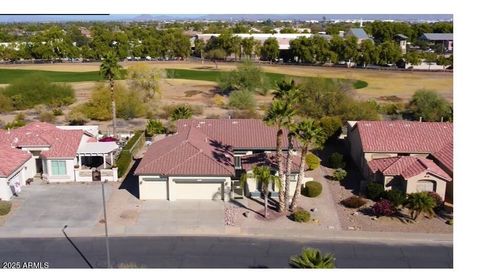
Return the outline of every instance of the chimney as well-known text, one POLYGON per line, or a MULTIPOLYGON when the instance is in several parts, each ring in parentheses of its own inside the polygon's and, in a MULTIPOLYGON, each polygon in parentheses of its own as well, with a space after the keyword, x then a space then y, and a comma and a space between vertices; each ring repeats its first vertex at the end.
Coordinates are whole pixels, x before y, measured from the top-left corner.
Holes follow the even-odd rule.
POLYGON ((441 117, 441 122, 443 122, 443 117, 441 117))
POLYGON ((346 32, 343 31, 339 31, 339 35, 338 33, 339 37, 343 38, 344 37, 344 33, 346 32))
POLYGON ((422 117, 420 117, 419 120, 419 122, 422 122, 422 117))

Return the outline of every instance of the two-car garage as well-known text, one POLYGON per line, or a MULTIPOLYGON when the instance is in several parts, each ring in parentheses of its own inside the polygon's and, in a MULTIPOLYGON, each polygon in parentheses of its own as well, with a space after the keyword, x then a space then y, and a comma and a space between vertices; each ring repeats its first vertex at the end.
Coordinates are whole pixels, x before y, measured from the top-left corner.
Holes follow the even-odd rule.
POLYGON ((153 199, 158 200, 168 200, 172 201, 177 200, 224 200, 225 188, 229 188, 230 182, 230 177, 169 177, 158 177, 139 176, 139 189, 140 199, 145 200, 153 199))

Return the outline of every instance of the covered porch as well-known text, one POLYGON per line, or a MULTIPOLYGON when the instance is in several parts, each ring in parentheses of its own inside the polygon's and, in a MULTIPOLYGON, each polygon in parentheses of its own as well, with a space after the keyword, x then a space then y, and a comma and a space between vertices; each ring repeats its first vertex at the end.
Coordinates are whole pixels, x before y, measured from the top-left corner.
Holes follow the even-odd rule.
POLYGON ((118 145, 114 142, 90 142, 85 144, 81 145, 77 153, 75 169, 75 181, 80 182, 105 181, 105 180, 112 181, 118 181, 117 169, 114 162, 115 153, 118 149, 118 145))

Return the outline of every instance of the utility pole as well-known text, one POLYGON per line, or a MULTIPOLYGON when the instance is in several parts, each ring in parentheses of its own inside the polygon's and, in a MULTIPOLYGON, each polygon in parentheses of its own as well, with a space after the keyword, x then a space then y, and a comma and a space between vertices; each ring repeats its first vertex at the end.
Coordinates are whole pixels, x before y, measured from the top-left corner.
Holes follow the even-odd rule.
POLYGON ((109 245, 108 229, 107 224, 107 214, 106 209, 105 194, 104 185, 109 181, 107 180, 103 181, 105 182, 101 182, 102 188, 103 207, 104 209, 104 218, 105 230, 106 244, 107 262, 107 268, 111 268, 110 254, 109 245))

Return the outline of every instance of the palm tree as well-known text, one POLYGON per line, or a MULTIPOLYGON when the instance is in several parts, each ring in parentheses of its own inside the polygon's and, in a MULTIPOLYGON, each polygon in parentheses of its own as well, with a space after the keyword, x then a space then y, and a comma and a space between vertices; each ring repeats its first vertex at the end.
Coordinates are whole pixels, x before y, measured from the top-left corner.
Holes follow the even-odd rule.
POLYGON ((326 139, 325 131, 320 127, 317 123, 310 119, 304 119, 295 126, 293 132, 301 145, 301 160, 299 174, 295 191, 290 208, 292 210, 296 209, 297 204, 304 178, 305 172, 306 156, 308 152, 309 148, 313 146, 322 147, 326 139))
POLYGON ((309 248, 305 248, 300 255, 291 257, 289 262, 292 267, 297 268, 335 268, 335 257, 330 254, 323 254, 317 249, 309 248))
POLYGON ((408 195, 406 202, 404 206, 410 210, 412 220, 416 220, 418 216, 422 213, 428 214, 431 217, 434 213, 434 209, 436 206, 436 201, 430 196, 429 196, 427 192, 420 192, 416 193, 412 193, 408 195))
POLYGON ((277 128, 276 141, 276 161, 280 178, 281 188, 279 196, 279 211, 281 212, 285 211, 285 176, 283 154, 282 148, 283 142, 283 128, 290 122, 290 118, 294 115, 294 111, 286 101, 280 100, 274 100, 265 115, 264 120, 268 125, 274 126, 277 128))
POLYGON ((297 112, 295 108, 299 99, 299 91, 295 84, 296 83, 292 80, 288 82, 284 80, 277 84, 278 90, 273 93, 275 99, 279 99, 285 101, 292 111, 290 116, 288 117, 285 126, 289 131, 288 136, 287 134, 288 150, 286 160, 286 168, 284 177, 285 179, 285 199, 284 210, 287 210, 289 206, 290 192, 290 179, 292 164, 293 150, 293 142, 294 134, 292 131, 292 121, 297 112))
POLYGON ((102 78, 109 81, 111 94, 112 110, 113 137, 117 138, 116 137, 116 107, 114 95, 114 80, 120 76, 122 67, 118 63, 118 59, 112 51, 105 56, 103 61, 100 67, 100 74, 102 78))
POLYGON ((261 187, 262 193, 264 196, 264 217, 266 218, 268 217, 267 212, 268 214, 268 202, 269 186, 271 183, 274 184, 278 184, 278 178, 274 175, 272 173, 271 169, 267 166, 255 166, 253 169, 253 176, 258 183, 260 183, 261 187))

